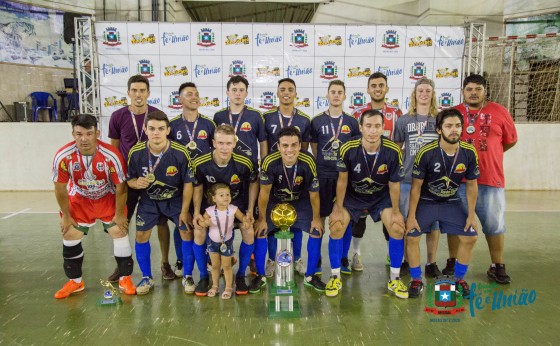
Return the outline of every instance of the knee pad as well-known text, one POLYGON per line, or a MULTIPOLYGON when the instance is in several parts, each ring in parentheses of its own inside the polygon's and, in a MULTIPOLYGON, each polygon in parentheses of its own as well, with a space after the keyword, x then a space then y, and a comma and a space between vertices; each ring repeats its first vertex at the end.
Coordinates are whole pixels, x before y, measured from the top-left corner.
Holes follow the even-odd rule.
POLYGON ((63 265, 66 276, 70 279, 74 279, 79 278, 82 276, 82 271, 83 255, 82 257, 70 259, 64 258, 64 262, 63 265))
POLYGON ((361 217, 358 222, 354 223, 352 223, 352 236, 358 238, 363 238, 365 232, 366 224, 366 218, 361 217))
POLYGON ((119 257, 115 256, 115 260, 116 259, 119 272, 119 276, 128 276, 132 274, 133 270, 134 260, 133 262, 132 256, 124 257, 119 257))

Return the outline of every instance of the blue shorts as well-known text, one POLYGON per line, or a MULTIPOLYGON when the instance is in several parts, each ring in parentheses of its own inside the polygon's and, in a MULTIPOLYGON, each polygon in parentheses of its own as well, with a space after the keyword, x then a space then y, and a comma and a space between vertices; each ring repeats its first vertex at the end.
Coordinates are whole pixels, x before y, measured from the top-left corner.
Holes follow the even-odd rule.
POLYGON ((336 187, 338 178, 318 178, 319 184, 320 208, 320 217, 327 217, 331 214, 334 205, 334 201, 336 197, 336 187))
MULTIPOLYGON (((311 203, 309 199, 306 199, 289 202, 284 203, 289 203, 295 208, 297 213, 297 217, 295 222, 293 226, 291 226, 291 230, 299 230, 308 233, 310 232, 312 219, 313 214, 312 213, 311 203)), ((267 208, 267 218, 268 234, 276 228, 273 224, 270 217, 270 213, 273 207, 277 204, 283 202, 274 201, 270 199, 267 208)))
MULTIPOLYGON (((409 206, 410 197, 411 185, 410 183, 405 183, 401 182, 400 187, 400 193, 399 206, 400 210, 403 215, 405 222, 408 216, 409 206)), ((440 222, 436 221, 430 226, 431 231, 435 231, 440 229, 439 227, 439 223, 440 222)))
POLYGON ((187 230, 186 224, 179 226, 179 218, 182 207, 182 200, 178 198, 167 200, 159 200, 157 201, 149 199, 140 199, 137 210, 136 223, 136 231, 149 231, 156 225, 161 223, 162 216, 170 220, 181 230, 187 230))
POLYGON ((347 193, 344 200, 343 205, 350 215, 352 222, 357 223, 366 210, 368 211, 370 215, 374 222, 377 222, 381 220, 381 214, 384 209, 391 208, 392 206, 390 198, 388 194, 380 200, 367 203, 354 197, 352 194, 347 193))
POLYGON ((416 214, 416 219, 422 231, 417 231, 408 233, 408 236, 416 237, 431 232, 430 225, 439 220, 440 232, 451 235, 476 236, 477 234, 474 230, 464 231, 465 223, 468 215, 463 208, 460 200, 444 202, 434 202, 420 199, 418 204, 416 214))
MULTIPOLYGON (((483 185, 478 185, 478 196, 475 208, 475 211, 482 225, 482 230, 485 235, 493 236, 505 233, 506 229, 505 224, 505 212, 506 206, 505 189, 483 185)), ((466 184, 461 184, 459 188, 459 195, 466 211, 468 209, 468 204, 466 196, 466 184)))
POLYGON ((211 240, 211 239, 208 235, 207 238, 207 249, 209 253, 217 253, 221 255, 221 256, 225 256, 228 257, 233 256, 234 253, 233 244, 234 239, 233 236, 229 239, 225 241, 227 248, 226 252, 222 253, 220 250, 222 243, 215 242, 211 240))

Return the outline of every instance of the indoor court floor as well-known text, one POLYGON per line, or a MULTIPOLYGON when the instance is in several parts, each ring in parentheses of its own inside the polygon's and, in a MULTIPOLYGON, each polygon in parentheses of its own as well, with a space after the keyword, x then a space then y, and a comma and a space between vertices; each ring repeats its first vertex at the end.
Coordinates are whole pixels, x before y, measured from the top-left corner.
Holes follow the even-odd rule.
MULTIPOLYGON (((53 192, 0 192, 0 344, 5 345, 254 345, 368 345, 381 344, 402 345, 465 344, 496 345, 557 345, 560 305, 553 292, 560 284, 559 275, 560 261, 558 239, 560 219, 560 192, 508 191, 507 196, 505 261, 512 283, 504 286, 491 285, 485 276, 490 261, 484 236, 478 239, 466 280, 477 285, 476 299, 462 301, 465 312, 449 315, 436 315, 425 312, 425 307, 433 307, 434 293, 433 280, 424 280, 426 288, 421 298, 402 300, 387 294, 388 268, 385 264, 386 248, 379 223, 374 225, 369 219, 362 251, 365 271, 343 277, 343 289, 339 297, 329 298, 303 286, 301 277, 296 275, 300 290, 301 319, 268 318, 268 293, 234 297, 230 300, 184 295, 180 280, 163 281, 159 270, 160 254, 156 232, 152 234, 152 268, 156 285, 154 290, 147 296, 122 296, 123 305, 111 307, 97 305, 104 291, 98 280, 108 277, 115 267, 111 241, 98 224, 84 240, 85 257, 83 274, 86 290, 61 301, 52 296, 66 281, 62 266, 62 249, 56 202, 53 192)), ((440 238, 437 262, 442 270, 448 253, 445 235, 440 238)), ((329 276, 327 245, 326 238, 323 242, 323 280, 327 281, 329 276)), ((140 279, 139 267, 135 264, 134 283, 140 279)), ((425 242, 422 241, 422 259, 425 263, 425 242)), ((175 262, 173 247, 169 258, 175 262)), ((131 245, 135 233, 131 230, 131 245)))

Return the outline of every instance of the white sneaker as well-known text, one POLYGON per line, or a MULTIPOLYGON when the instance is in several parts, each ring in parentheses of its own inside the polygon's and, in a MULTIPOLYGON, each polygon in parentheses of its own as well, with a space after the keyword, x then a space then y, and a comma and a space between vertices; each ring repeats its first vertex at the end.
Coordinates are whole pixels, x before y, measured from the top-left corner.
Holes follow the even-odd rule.
POLYGON ((269 258, 270 259, 267 259, 265 271, 266 275, 266 277, 270 277, 274 276, 274 274, 276 263, 277 262, 273 261, 269 258))
POLYGON ((304 263, 302 259, 300 257, 295 263, 295 271, 300 274, 300 275, 305 276, 306 272, 306 268, 304 263))
POLYGON ((190 276, 183 278, 182 283, 184 287, 184 292, 187 294, 192 294, 195 292, 196 286, 196 285, 192 277, 190 276))
POLYGON ((352 270, 360 272, 363 271, 364 267, 362 262, 361 260, 361 256, 356 253, 353 256, 351 268, 352 270))

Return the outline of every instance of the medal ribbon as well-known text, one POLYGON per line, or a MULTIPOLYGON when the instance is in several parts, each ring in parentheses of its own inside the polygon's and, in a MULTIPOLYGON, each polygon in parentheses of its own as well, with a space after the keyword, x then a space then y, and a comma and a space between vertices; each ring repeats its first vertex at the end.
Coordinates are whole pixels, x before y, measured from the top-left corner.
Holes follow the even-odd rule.
POLYGON ((188 124, 188 120, 187 122, 186 118, 184 122, 186 130, 189 137, 190 141, 195 141, 194 136, 195 132, 196 134, 196 129, 199 118, 199 114, 197 112, 197 116, 194 122, 192 134, 191 131, 189 129, 188 124))
POLYGON ((335 131, 334 125, 332 121, 332 118, 328 112, 324 112, 328 115, 331 127, 333 134, 333 142, 337 140, 338 140, 342 126, 343 119, 344 113, 340 116, 338 127, 337 131, 335 131))
POLYGON ((233 121, 231 109, 228 109, 228 112, 230 123, 231 126, 234 127, 234 131, 237 135, 237 130, 244 111, 245 109, 245 105, 240 113, 237 120, 235 126, 233 125, 233 121))
POLYGON ((459 145, 456 150, 449 174, 447 174, 446 161, 444 154, 444 150, 443 150, 440 145, 440 151, 442 158, 444 166, 444 169, 447 177, 450 178, 453 171, 453 167, 455 166, 458 155, 460 149, 460 145, 459 145))
MULTIPOLYGON (((294 107, 294 109, 291 116, 289 121, 288 122, 287 127, 290 127, 293 119, 295 117, 296 113, 296 109, 294 107)), ((278 111, 279 121, 281 129, 284 127, 283 124, 283 118, 281 113, 279 109, 278 111)))
POLYGON ((219 232, 220 238, 222 238, 222 243, 225 243, 226 239, 225 240, 228 225, 229 217, 229 206, 226 210, 226 217, 224 229, 224 232, 222 232, 222 230, 218 215, 217 207, 216 205, 214 209, 214 213, 216 220, 217 225, 219 232))
MULTIPOLYGON (((76 151, 77 156, 80 166, 85 168, 85 171, 83 177, 87 179, 86 175, 88 172, 88 171, 92 166, 93 160, 97 152, 97 148, 98 150, 97 146, 92 156, 91 157, 91 161, 88 162, 84 165, 82 161, 82 156, 78 150, 77 148, 76 151)), ((87 156, 89 155, 85 155, 83 156, 87 156)), ((91 172, 92 174, 93 176, 93 172, 91 172)))
MULTIPOLYGON (((139 134, 137 124, 134 113, 131 110, 130 112, 134 126, 135 133, 137 138, 137 142, 140 142, 142 137, 144 133, 143 126, 139 134)), ((144 116, 144 122, 148 112, 148 110, 147 110, 144 116)))
POLYGON ((294 166, 294 171, 291 186, 289 176, 286 169, 286 167, 283 163, 283 168, 286 179, 287 184, 290 191, 291 197, 293 194, 293 190, 295 185, 295 181, 297 174, 297 162, 294 166))
POLYGON ((373 179, 373 175, 376 162, 379 156, 380 148, 381 150, 381 144, 383 143, 380 143, 380 145, 378 149, 375 153, 375 158, 370 170, 367 158, 367 154, 365 149, 363 145, 362 146, 362 151, 365 162, 366 168, 368 172, 368 177, 373 179))
POLYGON ((469 111, 469 108, 467 103, 464 104, 466 111, 467 116, 469 119, 469 125, 473 127, 476 120, 476 119, 481 113, 484 107, 485 106, 481 106, 481 107, 479 110, 476 115, 471 115, 469 111))
POLYGON ((159 164, 161 159, 164 155, 166 152, 169 145, 169 143, 168 141, 166 148, 158 156, 156 161, 155 164, 152 164, 151 155, 148 145, 148 159, 149 169, 149 173, 153 173, 159 164))

